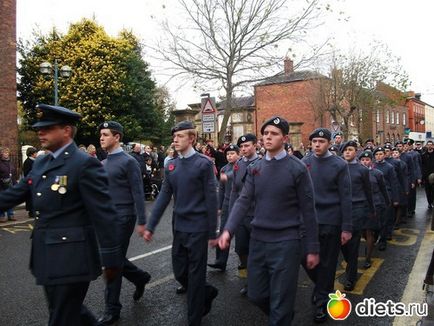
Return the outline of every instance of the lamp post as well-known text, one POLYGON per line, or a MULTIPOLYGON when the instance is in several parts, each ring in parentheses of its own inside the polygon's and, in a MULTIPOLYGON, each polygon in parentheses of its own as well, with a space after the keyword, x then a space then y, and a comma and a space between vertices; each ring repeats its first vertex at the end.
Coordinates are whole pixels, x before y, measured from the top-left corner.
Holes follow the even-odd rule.
MULTIPOLYGON (((54 105, 58 106, 58 82, 59 72, 57 60, 56 58, 54 61, 54 105)), ((44 75, 51 75, 53 66, 48 62, 44 62, 40 64, 40 72, 44 75)), ((60 76, 64 78, 68 78, 72 75, 72 70, 70 66, 65 65, 60 68, 60 76)))

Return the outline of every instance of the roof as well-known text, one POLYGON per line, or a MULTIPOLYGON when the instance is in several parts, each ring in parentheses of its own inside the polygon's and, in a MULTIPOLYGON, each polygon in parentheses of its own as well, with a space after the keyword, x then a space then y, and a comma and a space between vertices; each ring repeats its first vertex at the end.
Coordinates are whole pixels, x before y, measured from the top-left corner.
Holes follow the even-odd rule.
POLYGON ((323 78, 328 78, 323 75, 319 73, 313 71, 307 70, 302 70, 298 71, 295 71, 291 73, 287 74, 281 72, 274 76, 265 79, 261 82, 254 86, 260 86, 276 84, 286 83, 316 79, 323 78))
MULTIPOLYGON (((253 107, 255 102, 255 100, 254 96, 245 96, 243 97, 238 97, 232 98, 232 103, 231 107, 232 109, 243 108, 253 107)), ((218 108, 218 110, 223 110, 225 109, 226 101, 223 100, 217 104, 218 108)))

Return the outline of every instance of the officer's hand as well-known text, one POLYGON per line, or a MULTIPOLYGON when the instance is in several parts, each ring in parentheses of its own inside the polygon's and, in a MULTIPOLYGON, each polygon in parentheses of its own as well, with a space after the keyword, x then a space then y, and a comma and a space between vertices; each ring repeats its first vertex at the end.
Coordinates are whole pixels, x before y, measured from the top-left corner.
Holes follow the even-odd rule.
POLYGON ((106 282, 107 283, 111 283, 116 277, 120 272, 121 270, 121 268, 104 268, 103 271, 103 275, 106 282))
POLYGON ((217 214, 220 215, 221 215, 222 210, 220 209, 218 209, 217 214))
POLYGON ((341 244, 344 245, 352 238, 352 233, 347 231, 342 231, 341 234, 341 244))
POLYGON ((208 242, 209 247, 215 248, 214 247, 218 246, 218 238, 216 239, 209 239, 208 242))
POLYGON ((307 269, 311 269, 315 268, 318 264, 320 260, 319 255, 320 254, 308 254, 306 258, 306 265, 307 269))
POLYGON ((223 172, 221 172, 220 177, 220 181, 224 183, 227 182, 227 175, 223 172))
POLYGON ((146 231, 146 226, 144 225, 137 225, 136 227, 136 231, 139 237, 143 237, 144 235, 145 229, 146 231))
POLYGON ((144 234, 143 236, 144 240, 148 241, 148 242, 152 240, 153 236, 153 233, 151 231, 147 230, 146 231, 145 229, 144 234))
POLYGON ((417 179, 417 183, 420 185, 422 182, 422 180, 421 179, 417 179))
POLYGON ((413 189, 415 188, 415 184, 413 182, 411 185, 412 190, 413 189))
POLYGON ((400 206, 399 205, 399 202, 393 202, 393 206, 396 207, 400 206))
POLYGON ((229 248, 231 238, 230 233, 226 230, 224 230, 222 234, 219 236, 218 240, 218 244, 221 250, 225 250, 225 249, 229 248))

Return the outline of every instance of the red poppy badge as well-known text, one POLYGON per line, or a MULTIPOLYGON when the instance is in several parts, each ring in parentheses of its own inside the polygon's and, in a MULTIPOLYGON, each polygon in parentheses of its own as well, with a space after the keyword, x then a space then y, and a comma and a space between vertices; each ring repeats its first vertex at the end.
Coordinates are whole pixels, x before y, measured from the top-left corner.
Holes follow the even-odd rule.
POLYGON ((169 171, 173 171, 175 169, 175 165, 173 164, 169 164, 168 169, 169 171))

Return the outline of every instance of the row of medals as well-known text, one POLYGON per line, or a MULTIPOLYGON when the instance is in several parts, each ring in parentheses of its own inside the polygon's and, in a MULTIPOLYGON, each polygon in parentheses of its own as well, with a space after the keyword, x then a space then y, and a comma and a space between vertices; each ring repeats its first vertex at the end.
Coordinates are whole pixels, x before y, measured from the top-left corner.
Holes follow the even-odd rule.
POLYGON ((56 176, 55 182, 52 186, 51 184, 51 189, 52 191, 56 191, 61 194, 65 194, 67 191, 66 184, 67 186, 67 177, 66 175, 64 176, 56 176))

